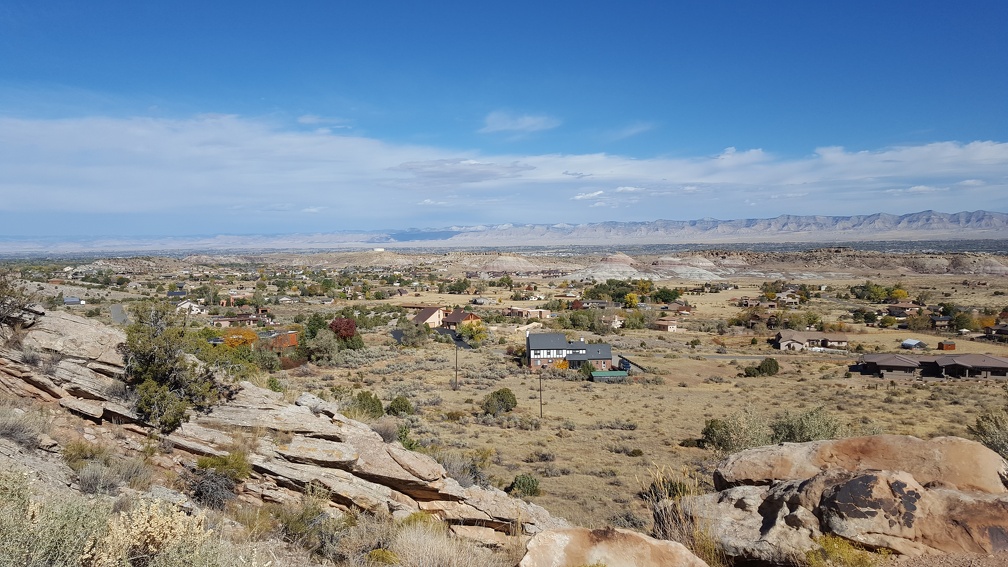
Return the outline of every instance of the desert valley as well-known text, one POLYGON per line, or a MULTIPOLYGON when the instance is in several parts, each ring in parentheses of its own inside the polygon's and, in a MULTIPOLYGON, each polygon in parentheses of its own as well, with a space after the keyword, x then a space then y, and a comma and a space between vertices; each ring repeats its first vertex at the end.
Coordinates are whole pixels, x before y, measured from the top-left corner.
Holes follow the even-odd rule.
MULTIPOLYGON (((240 556, 278 561, 380 562, 402 549, 358 534, 337 519, 363 513, 412 522, 427 514, 473 545, 481 564, 535 564, 524 538, 562 526, 626 530, 682 541, 709 563, 813 563, 829 537, 884 554, 991 553, 1002 546, 991 530, 1008 529, 1006 516, 977 516, 985 535, 874 534, 878 528, 782 519, 778 531, 745 535, 738 526, 771 521, 755 512, 730 528, 683 504, 695 534, 676 535, 667 503, 776 482, 724 479, 755 474, 732 461, 754 446, 878 438, 895 454, 919 450, 931 456, 950 450, 988 480, 953 481, 950 463, 921 464, 913 454, 876 463, 862 450, 853 469, 896 469, 885 474, 915 474, 925 495, 981 489, 992 506, 1005 506, 1004 409, 1008 400, 1008 256, 993 252, 883 251, 847 246, 770 251, 732 247, 679 250, 629 246, 609 251, 571 247, 511 250, 414 249, 29 259, 8 262, 3 293, 23 302, 6 311, 0 382, 3 392, 3 469, 28 474, 43 491, 82 493, 114 503, 152 493, 204 514, 223 533, 249 547, 240 556), (335 524, 320 531, 303 523, 313 509, 335 524), (948 448, 952 438, 972 446, 948 448)), ((824 502, 805 513, 829 516, 824 502)))

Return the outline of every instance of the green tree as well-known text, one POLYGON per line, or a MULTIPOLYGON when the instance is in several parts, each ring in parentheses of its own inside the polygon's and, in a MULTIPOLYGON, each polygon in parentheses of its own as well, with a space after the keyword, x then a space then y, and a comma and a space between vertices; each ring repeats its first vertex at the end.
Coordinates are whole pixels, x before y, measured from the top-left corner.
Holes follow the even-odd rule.
POLYGON ((201 410, 209 408, 219 397, 219 392, 211 374, 199 364, 190 363, 185 356, 186 338, 173 307, 169 303, 148 301, 136 304, 131 310, 134 322, 126 328, 126 341, 119 346, 125 365, 125 373, 129 382, 137 386, 136 410, 140 417, 167 432, 176 429, 185 419, 185 410, 191 406, 201 410))
POLYGON ((681 294, 678 290, 674 290, 667 287, 662 287, 652 293, 651 296, 654 301, 667 304, 677 300, 681 294))
POLYGON ((467 293, 469 288, 471 284, 470 280, 464 278, 456 281, 447 286, 447 292, 453 294, 462 294, 467 293))

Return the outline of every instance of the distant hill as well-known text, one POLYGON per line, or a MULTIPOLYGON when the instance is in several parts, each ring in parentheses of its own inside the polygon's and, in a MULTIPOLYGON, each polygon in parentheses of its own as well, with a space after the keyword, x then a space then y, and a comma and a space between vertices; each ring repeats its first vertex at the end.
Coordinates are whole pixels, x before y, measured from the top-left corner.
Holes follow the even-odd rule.
MULTIPOLYGON (((1001 239, 1008 238, 1008 214, 985 211, 946 213, 924 211, 905 215, 877 214, 850 216, 806 216, 784 215, 767 219, 722 220, 708 219, 685 221, 660 220, 643 222, 608 222, 573 225, 513 225, 478 227, 452 227, 458 233, 440 242, 446 244, 464 246, 563 244, 641 244, 708 243, 870 241, 879 240, 926 240, 1001 239)), ((411 243, 420 242, 414 233, 411 243)))
POLYGON ((1008 239, 1008 214, 988 211, 944 213, 929 210, 905 215, 879 214, 848 216, 806 216, 786 215, 765 219, 724 220, 704 219, 683 221, 663 220, 636 222, 607 222, 580 224, 516 224, 446 227, 419 229, 280 235, 223 235, 199 237, 176 236, 161 238, 135 238, 121 237, 68 241, 8 238, 0 240, 0 255, 100 253, 104 252, 300 250, 343 249, 369 247, 483 247, 581 245, 717 244, 803 242, 810 243, 917 240, 973 240, 1008 239))

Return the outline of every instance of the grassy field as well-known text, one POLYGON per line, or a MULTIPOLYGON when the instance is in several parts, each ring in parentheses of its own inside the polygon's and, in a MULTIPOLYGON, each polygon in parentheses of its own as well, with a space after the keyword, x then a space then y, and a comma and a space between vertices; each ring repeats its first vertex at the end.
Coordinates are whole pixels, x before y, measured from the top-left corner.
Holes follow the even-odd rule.
MULTIPOLYGON (((821 407, 845 424, 850 434, 879 432, 929 437, 941 435, 968 436, 966 429, 983 410, 1002 407, 1006 400, 1001 381, 955 381, 883 380, 848 372, 857 355, 793 354, 773 350, 762 335, 753 346, 751 334, 725 335, 688 331, 671 334, 636 329, 602 337, 613 344, 613 349, 652 370, 628 384, 597 384, 583 381, 543 380, 540 418, 540 377, 520 369, 497 342, 471 351, 459 350, 460 386, 452 390, 456 352, 454 346, 434 343, 419 349, 397 349, 385 334, 368 334, 367 343, 391 357, 353 369, 306 368, 289 375, 290 390, 335 391, 340 395, 357 388, 370 389, 387 401, 397 394, 407 395, 419 408, 417 415, 409 418, 412 437, 430 446, 462 452, 491 454, 486 470, 493 483, 503 488, 519 473, 538 475, 544 493, 530 499, 582 526, 647 522, 646 509, 637 494, 654 466, 708 471, 719 455, 689 445, 700 436, 706 421, 747 409, 769 417, 821 407), (480 401, 491 391, 506 387, 515 393, 519 405, 506 421, 481 418, 480 401), (743 367, 770 356, 780 361, 781 373, 772 377, 738 377, 743 367), (698 348, 687 345, 693 339, 701 339, 698 348)), ((726 319, 740 310, 729 301, 742 295, 755 295, 757 282, 750 282, 740 290, 686 297, 695 307, 694 320, 726 319)), ((867 351, 899 351, 899 342, 911 335, 935 344, 939 337, 855 325, 849 333, 852 344, 863 343, 867 351)), ((1008 356, 1008 346, 957 339, 957 352, 977 352, 1008 356)), ((958 303, 1000 305, 989 287, 950 298, 958 303)), ((809 306, 829 322, 844 312, 836 302, 818 299, 809 306)), ((411 299, 443 304, 459 303, 459 296, 428 296, 411 299)), ((523 342, 524 335, 502 327, 497 331, 510 343, 523 342)), ((930 277, 917 285, 929 287, 953 286, 930 277)), ((914 281, 903 280, 913 293, 914 281)), ((864 279, 830 284, 849 285, 864 279)))

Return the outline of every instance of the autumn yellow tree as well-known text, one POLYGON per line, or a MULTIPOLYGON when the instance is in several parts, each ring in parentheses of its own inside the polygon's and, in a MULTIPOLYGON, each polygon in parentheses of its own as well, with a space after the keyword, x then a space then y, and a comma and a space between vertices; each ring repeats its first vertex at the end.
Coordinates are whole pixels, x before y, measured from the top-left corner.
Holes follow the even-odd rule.
POLYGON ((232 329, 228 329, 224 337, 224 342, 226 346, 233 348, 253 344, 258 340, 258 336, 256 332, 246 327, 237 327, 232 329))

